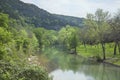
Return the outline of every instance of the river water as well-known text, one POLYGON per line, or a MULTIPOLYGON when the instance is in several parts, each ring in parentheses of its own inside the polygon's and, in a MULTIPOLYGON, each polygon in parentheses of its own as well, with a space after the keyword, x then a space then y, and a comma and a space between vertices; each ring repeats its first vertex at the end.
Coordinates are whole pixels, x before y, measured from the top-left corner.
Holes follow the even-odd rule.
POLYGON ((53 79, 54 80, 120 80, 120 68, 118 67, 113 66, 111 65, 100 63, 95 63, 97 62, 87 60, 82 58, 78 56, 72 55, 56 52, 55 51, 52 55, 52 53, 48 55, 47 53, 46 57, 47 56, 49 60, 48 71, 49 69, 49 74, 53 79))

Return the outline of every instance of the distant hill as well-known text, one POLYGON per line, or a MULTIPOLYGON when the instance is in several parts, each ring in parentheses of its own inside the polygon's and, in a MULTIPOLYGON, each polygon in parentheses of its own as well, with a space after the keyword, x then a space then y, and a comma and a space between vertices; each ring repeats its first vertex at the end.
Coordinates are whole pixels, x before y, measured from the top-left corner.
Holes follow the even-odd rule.
POLYGON ((53 29, 57 30, 61 28, 61 26, 63 26, 68 25, 81 27, 83 24, 83 20, 85 19, 81 18, 74 17, 68 16, 59 15, 55 14, 52 14, 44 10, 39 8, 36 6, 32 4, 25 3, 19 0, 0 0, 0 12, 6 13, 9 14, 10 17, 15 19, 19 19, 23 18, 23 19, 26 23, 35 25, 35 27, 43 27, 47 29, 53 29))
POLYGON ((81 18, 69 16, 61 15, 55 14, 53 15, 60 19, 64 21, 64 20, 69 24, 73 25, 74 26, 82 27, 83 26, 83 22, 84 18, 81 18))

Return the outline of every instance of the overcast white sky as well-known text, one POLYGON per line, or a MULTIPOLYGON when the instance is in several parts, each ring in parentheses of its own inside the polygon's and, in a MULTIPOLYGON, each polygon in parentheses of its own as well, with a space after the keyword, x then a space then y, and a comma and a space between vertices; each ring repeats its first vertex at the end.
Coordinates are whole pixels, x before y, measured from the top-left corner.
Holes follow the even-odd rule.
POLYGON ((113 15, 118 9, 119 8, 120 10, 120 0, 20 0, 23 1, 27 3, 32 3, 45 10, 46 10, 51 13, 66 15, 80 17, 85 17, 87 13, 94 13, 96 10, 98 8, 105 9, 103 10, 108 11, 112 13, 113 15))

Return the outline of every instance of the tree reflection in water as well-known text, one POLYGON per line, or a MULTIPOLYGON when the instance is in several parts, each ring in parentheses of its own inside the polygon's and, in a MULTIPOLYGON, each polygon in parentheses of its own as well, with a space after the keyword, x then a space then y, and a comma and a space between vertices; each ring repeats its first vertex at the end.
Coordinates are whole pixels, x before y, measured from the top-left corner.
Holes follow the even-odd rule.
POLYGON ((50 64, 48 66, 50 74, 51 75, 53 76, 53 80, 119 80, 120 78, 120 68, 105 64, 101 63, 97 63, 92 61, 87 60, 75 55, 70 55, 62 52, 56 51, 58 50, 54 51, 53 49, 53 52, 51 48, 48 52, 52 54, 48 55, 46 51, 46 55, 49 60, 50 64))

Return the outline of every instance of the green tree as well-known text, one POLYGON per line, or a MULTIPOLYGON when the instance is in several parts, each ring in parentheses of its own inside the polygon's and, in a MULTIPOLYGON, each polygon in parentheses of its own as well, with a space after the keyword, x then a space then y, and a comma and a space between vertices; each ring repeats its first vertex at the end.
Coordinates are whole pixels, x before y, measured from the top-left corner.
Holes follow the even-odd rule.
POLYGON ((7 14, 0 13, 0 59, 3 59, 4 55, 5 55, 7 50, 6 51, 7 46, 9 43, 9 41, 10 43, 12 38, 12 34, 9 30, 8 32, 8 25, 9 19, 7 14))
POLYGON ((105 50, 106 36, 104 36, 108 33, 109 27, 108 21, 110 17, 110 16, 109 12, 105 12, 101 9, 99 9, 94 13, 96 14, 87 14, 87 18, 85 22, 87 26, 88 26, 90 31, 92 34, 91 33, 90 37, 91 35, 96 37, 99 43, 101 44, 103 53, 103 57, 104 61, 106 58, 105 54, 105 50))
POLYGON ((45 33, 43 35, 43 42, 44 46, 49 46, 47 47, 51 46, 55 46, 57 41, 57 32, 53 30, 45 30, 45 33))
POLYGON ((77 54, 77 50, 75 49, 77 49, 78 41, 78 37, 75 31, 74 33, 72 33, 70 41, 70 48, 75 50, 71 53, 77 54))
POLYGON ((77 31, 76 29, 68 25, 67 26, 63 28, 59 31, 59 35, 58 38, 59 42, 62 46, 62 47, 67 49, 71 51, 71 53, 76 53, 76 49, 78 40, 77 31))
POLYGON ((45 29, 43 28, 35 28, 33 32, 34 32, 37 39, 38 39, 39 47, 41 50, 43 47, 43 36, 45 33, 45 29))
POLYGON ((7 14, 0 13, 0 27, 4 27, 2 28, 8 29, 9 18, 7 14))
POLYGON ((111 37, 110 40, 111 38, 111 42, 112 40, 115 44, 114 49, 114 55, 116 55, 117 46, 118 46, 119 54, 120 52, 120 34, 119 36, 120 32, 120 8, 117 13, 115 15, 110 21, 110 23, 111 27, 110 25, 111 31, 111 35, 110 33, 111 37))
POLYGON ((6 49, 8 44, 11 40, 12 36, 12 34, 6 30, 4 28, 0 27, 0 59, 2 59, 6 53, 6 49))

